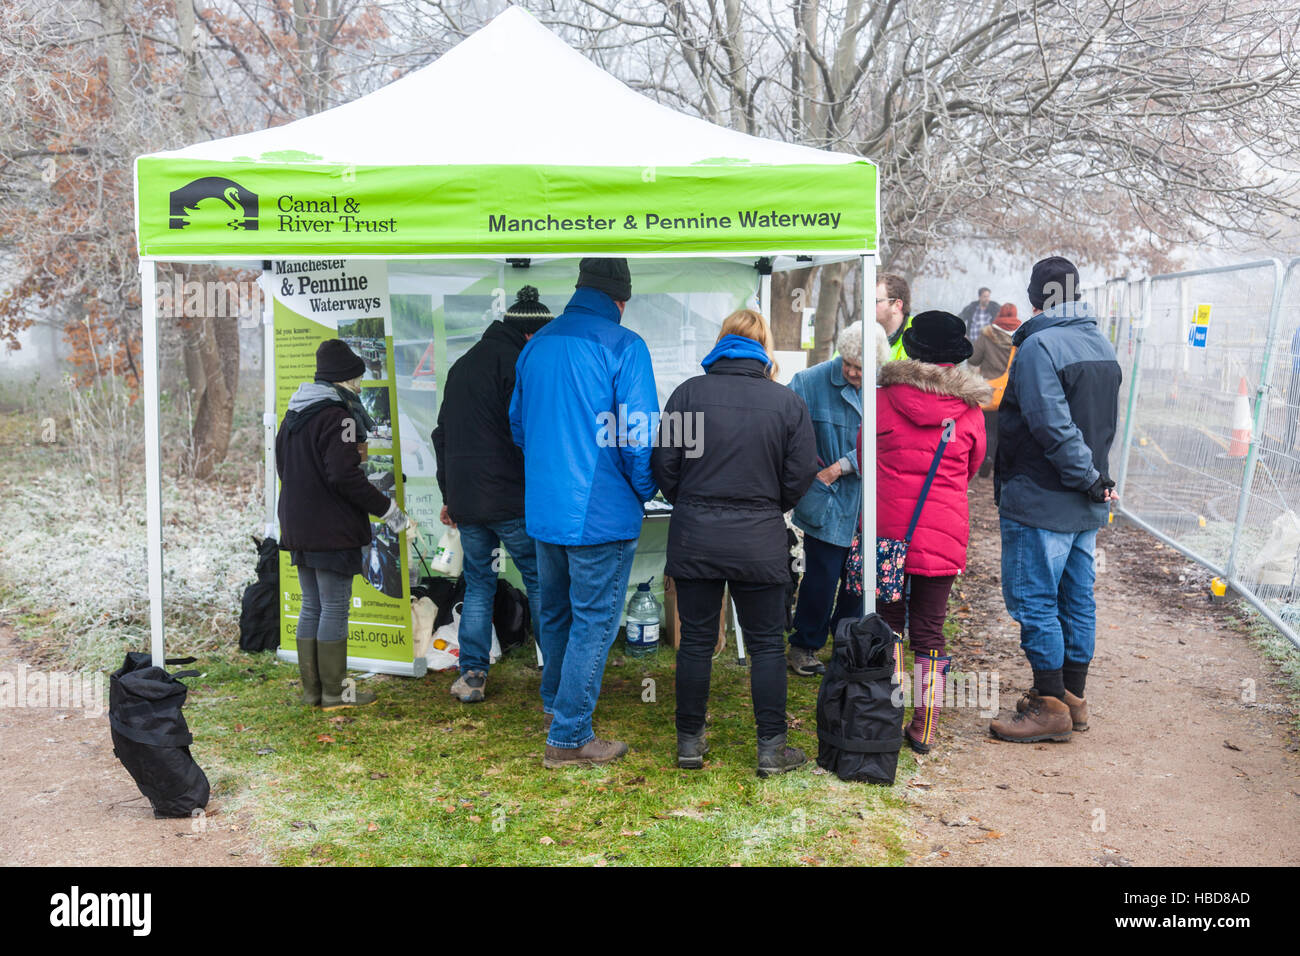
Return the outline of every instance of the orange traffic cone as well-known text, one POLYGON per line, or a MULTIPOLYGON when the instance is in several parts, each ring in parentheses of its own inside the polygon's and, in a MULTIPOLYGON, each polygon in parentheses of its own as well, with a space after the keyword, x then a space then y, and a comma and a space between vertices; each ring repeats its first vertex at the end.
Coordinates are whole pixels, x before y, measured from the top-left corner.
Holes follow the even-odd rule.
POLYGON ((1247 456, 1252 435, 1252 427, 1247 380, 1241 377, 1237 396, 1234 401, 1232 427, 1227 457, 1232 458, 1243 458, 1247 456))

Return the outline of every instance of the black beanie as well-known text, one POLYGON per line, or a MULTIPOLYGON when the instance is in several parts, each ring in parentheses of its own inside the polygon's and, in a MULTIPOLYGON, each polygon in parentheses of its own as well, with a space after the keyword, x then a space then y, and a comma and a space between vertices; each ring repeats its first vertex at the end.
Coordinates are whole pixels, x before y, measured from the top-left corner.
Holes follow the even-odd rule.
POLYGON ((1037 309, 1049 308, 1067 301, 1078 300, 1081 296, 1080 277, 1077 269, 1072 262, 1062 257, 1054 256, 1038 261, 1033 267, 1027 291, 1030 304, 1037 309))
POLYGON ((551 311, 539 301, 539 293, 535 287, 526 285, 518 291, 516 301, 505 312, 503 318, 507 324, 526 334, 534 334, 554 317, 551 311))
POLYGON ((316 366, 315 379, 333 383, 349 381, 363 376, 366 371, 365 363, 346 343, 339 339, 327 339, 320 344, 316 352, 316 366))
POLYGON ((630 272, 625 258, 589 258, 581 259, 578 279, 574 288, 590 287, 606 293, 616 301, 628 301, 631 296, 631 283, 630 272))
POLYGON ((959 364, 973 355, 973 346, 966 337, 966 325, 960 318, 950 313, 935 310, 923 312, 915 316, 903 334, 903 346, 908 358, 932 364, 959 364))

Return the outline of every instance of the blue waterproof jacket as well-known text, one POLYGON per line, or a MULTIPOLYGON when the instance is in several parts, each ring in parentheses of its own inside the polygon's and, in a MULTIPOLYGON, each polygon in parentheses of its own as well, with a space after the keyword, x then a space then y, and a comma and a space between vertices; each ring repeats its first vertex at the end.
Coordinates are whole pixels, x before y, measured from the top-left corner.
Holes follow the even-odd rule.
POLYGON ((1087 491, 1100 476, 1108 477, 1109 452, 1115 436, 1121 371, 1110 342, 1101 333, 1089 305, 1076 301, 1063 303, 1034 316, 1017 328, 1012 341, 1017 348, 998 415, 998 442, 993 491, 1002 516, 1028 526, 1058 532, 1084 532, 1105 524, 1109 506, 1092 501, 1087 491))
POLYGON ((639 538, 644 504, 656 493, 650 465, 652 440, 657 431, 659 407, 649 350, 638 334, 621 326, 619 308, 607 294, 584 286, 577 290, 562 313, 533 336, 519 356, 509 418, 513 440, 525 453, 525 518, 528 535, 545 542, 563 545, 588 545, 639 538))
MULTIPOLYGON (((807 405, 813 426, 820 469, 847 458, 850 467, 856 467, 856 442, 861 425, 862 407, 860 390, 848 384, 843 375, 842 358, 838 357, 797 373, 789 386, 807 405)), ((855 470, 846 472, 830 486, 815 478, 807 493, 793 510, 793 522, 801 530, 824 542, 842 547, 850 546, 859 521, 862 493, 860 475, 855 470)))

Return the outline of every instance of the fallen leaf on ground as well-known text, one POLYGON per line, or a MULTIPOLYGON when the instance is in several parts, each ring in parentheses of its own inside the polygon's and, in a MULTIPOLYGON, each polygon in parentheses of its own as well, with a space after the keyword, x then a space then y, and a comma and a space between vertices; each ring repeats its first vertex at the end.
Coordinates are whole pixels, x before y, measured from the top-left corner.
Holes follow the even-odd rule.
POLYGON ((327 734, 320 734, 316 738, 317 742, 327 743, 331 743, 335 742, 333 737, 327 734))
POLYGON ((545 836, 539 839, 539 843, 543 845, 552 845, 556 842, 549 836, 545 836))
POLYGON ((379 826, 371 821, 367 827, 367 832, 374 832, 379 830, 379 826))

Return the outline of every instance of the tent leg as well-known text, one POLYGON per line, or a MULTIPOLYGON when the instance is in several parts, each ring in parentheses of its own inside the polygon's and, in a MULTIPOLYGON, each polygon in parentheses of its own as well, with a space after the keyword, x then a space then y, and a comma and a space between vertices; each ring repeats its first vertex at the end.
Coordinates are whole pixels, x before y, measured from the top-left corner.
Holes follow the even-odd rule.
POLYGON ((262 283, 263 313, 262 317, 263 333, 264 396, 263 429, 265 483, 264 494, 265 513, 264 517, 265 535, 270 536, 275 535, 277 520, 277 474, 275 457, 276 409, 276 391, 274 333, 274 301, 271 270, 264 268, 262 283))
POLYGON ((150 614, 151 652, 154 665, 162 667, 165 658, 163 611, 163 576, 160 427, 158 336, 158 318, 156 284, 156 264, 151 260, 142 260, 140 264, 143 349, 141 369, 145 418, 145 457, 148 589, 150 614))
POLYGON ((736 607, 734 598, 728 589, 728 597, 730 600, 733 618, 735 626, 737 657, 737 661, 739 665, 744 666, 746 662, 746 651, 743 637, 743 633, 737 608, 736 607))
POLYGON ((874 597, 876 588, 875 541, 876 513, 876 444, 868 438, 873 435, 876 418, 876 379, 875 316, 874 303, 876 283, 876 265, 873 256, 862 256, 862 295, 863 363, 863 386, 861 390, 863 437, 861 533, 863 572, 863 615, 874 612, 874 597))

